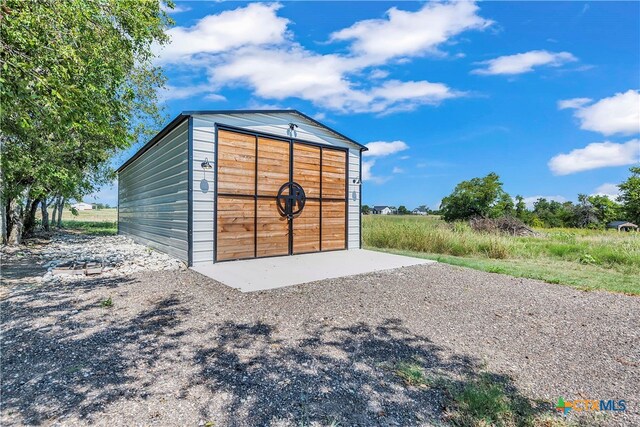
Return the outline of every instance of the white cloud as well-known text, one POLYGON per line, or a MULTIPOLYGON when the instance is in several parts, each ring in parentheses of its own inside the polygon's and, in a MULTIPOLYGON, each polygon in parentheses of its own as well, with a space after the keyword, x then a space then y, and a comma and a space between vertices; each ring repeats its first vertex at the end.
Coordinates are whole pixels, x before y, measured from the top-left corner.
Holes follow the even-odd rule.
POLYGON ((390 73, 388 71, 380 69, 374 69, 370 74, 369 78, 370 77, 372 79, 383 79, 389 76, 390 73))
POLYGON ((445 99, 457 97, 463 95, 462 93, 453 91, 448 87, 441 83, 433 83, 426 81, 408 81, 404 82, 395 80, 389 80, 379 87, 372 89, 371 94, 374 99, 373 109, 376 110, 376 103, 381 107, 380 111, 392 106, 400 107, 404 103, 410 104, 414 103, 436 104, 445 99))
POLYGON ((291 97, 305 99, 325 108, 345 112, 368 112, 383 113, 392 111, 412 109, 421 104, 436 104, 447 99, 465 95, 453 90, 441 83, 433 83, 426 81, 404 81, 390 80, 368 89, 358 89, 348 76, 353 70, 358 69, 357 60, 330 54, 321 55, 307 50, 296 44, 286 48, 268 48, 248 47, 223 56, 224 62, 210 69, 211 81, 221 84, 233 84, 242 83, 252 88, 256 95, 265 98, 282 100, 291 97))
POLYGON ((223 62, 210 70, 212 81, 226 84, 243 83, 251 87, 256 95, 265 98, 282 100, 291 97, 297 97, 311 101, 332 109, 354 108, 358 105, 366 105, 369 99, 365 94, 352 89, 349 81, 345 78, 346 66, 345 62, 341 57, 334 55, 322 55, 310 52, 297 44, 286 49, 280 48, 269 49, 252 47, 238 50, 223 57, 223 62))
POLYGON ((171 42, 162 48, 154 47, 161 63, 179 62, 188 60, 191 55, 200 54, 213 54, 249 45, 259 45, 276 44, 285 42, 288 19, 277 16, 276 12, 281 6, 276 3, 272 4, 252 3, 247 6, 213 15, 206 16, 200 20, 192 27, 173 27, 166 32, 171 38, 171 42))
POLYGON ((438 45, 465 31, 483 29, 491 25, 491 21, 485 19, 477 15, 478 7, 474 2, 451 2, 449 3, 427 3, 420 10, 413 12, 400 10, 395 7, 388 10, 385 19, 373 19, 360 21, 349 27, 333 33, 330 39, 334 41, 350 41, 352 53, 358 56, 367 58, 373 62, 383 62, 391 58, 405 56, 416 56, 435 51, 438 45))
POLYGON ((382 141, 377 141, 366 144, 368 151, 363 151, 363 156, 368 157, 383 157, 388 156, 392 154, 406 150, 409 148, 405 142, 398 140, 390 142, 382 141))
POLYGON ((538 199, 543 198, 549 201, 556 201, 562 203, 567 201, 568 200, 564 197, 559 195, 543 196, 545 195, 538 195, 534 196, 524 197, 523 200, 528 209, 532 209, 534 204, 538 199))
POLYGON ((593 195, 598 195, 605 196, 609 198, 614 201, 615 201, 620 193, 619 188, 617 184, 609 183, 604 183, 596 188, 592 194, 593 195))
POLYGON ((178 86, 167 85, 158 91, 158 99, 165 102, 171 100, 188 99, 197 96, 203 96, 204 99, 218 101, 227 100, 224 96, 214 93, 213 92, 211 86, 207 84, 198 84, 200 85, 182 86, 178 87, 178 86))
MULTIPOLYGON (((370 160, 366 160, 362 162, 362 175, 364 181, 372 181, 378 184, 384 183, 390 179, 390 177, 382 177, 373 175, 372 168, 375 164, 375 158, 386 157, 396 153, 401 152, 409 148, 405 142, 398 140, 394 141, 377 141, 366 144, 368 151, 363 151, 363 156, 366 157, 373 158, 370 160)), ((392 173, 395 174, 403 173, 405 171, 398 167, 394 167, 392 173)))
POLYGON ((589 98, 571 98, 573 99, 562 100, 558 101, 558 109, 562 110, 563 109, 577 109, 582 107, 593 100, 589 98))
POLYGON ((175 3, 173 8, 168 7, 165 3, 161 2, 160 9, 165 12, 170 14, 175 13, 179 13, 186 12, 191 10, 191 7, 190 7, 186 5, 175 3))
POLYGON ((384 177, 373 175, 371 168, 375 165, 375 160, 362 161, 362 177, 363 181, 373 182, 377 184, 382 184, 390 179, 390 177, 384 177))
POLYGON ((314 113, 313 117, 315 120, 320 121, 325 120, 326 116, 326 113, 322 112, 319 112, 315 114, 314 113))
POLYGON ((581 129, 593 131, 608 135, 618 134, 629 135, 640 133, 640 91, 634 90, 629 90, 624 93, 618 93, 610 97, 602 99, 588 106, 578 106, 574 114, 581 122, 581 129))
POLYGON ((606 167, 628 165, 640 162, 640 139, 634 139, 624 143, 615 143, 607 141, 603 142, 592 143, 581 149, 575 149, 566 154, 559 154, 550 159, 548 165, 552 172, 557 175, 566 175, 582 171, 606 167))
POLYGON ((363 161, 362 164, 362 179, 365 181, 371 180, 372 178, 371 168, 375 165, 375 160, 371 160, 369 161, 363 161))
POLYGON ((534 67, 543 66, 551 66, 556 67, 571 62, 578 61, 570 52, 562 52, 556 53, 543 50, 535 50, 528 52, 503 56, 485 61, 479 62, 479 64, 485 65, 485 68, 479 68, 472 71, 472 73, 482 75, 512 75, 525 73, 533 71, 534 67))
POLYGON ((252 90, 254 96, 266 100, 282 100, 293 97, 309 101, 321 108, 341 112, 371 112, 381 114, 414 109, 423 104, 435 105, 444 100, 465 95, 440 82, 385 80, 389 72, 376 67, 386 65, 391 58, 400 55, 405 57, 394 59, 396 63, 410 55, 420 55, 465 30, 484 28, 491 23, 476 14, 478 8, 474 3, 456 2, 452 3, 427 4, 416 12, 401 11, 395 8, 389 10, 387 19, 361 21, 346 29, 333 34, 331 41, 346 40, 352 42, 350 54, 323 54, 312 51, 293 41, 287 30, 288 20, 277 15, 280 4, 267 5, 255 3, 215 15, 208 15, 191 27, 177 27, 169 30, 173 42, 161 52, 160 62, 205 70, 213 93, 227 86, 244 86, 252 90), (370 80, 364 83, 357 80, 368 73, 370 80), (392 43, 395 54, 390 49, 385 43, 392 43), (395 43, 389 37, 396 37, 395 43))
POLYGON ((224 101, 228 100, 222 95, 214 93, 210 93, 206 95, 205 94, 204 99, 207 100, 216 102, 219 101, 224 101))

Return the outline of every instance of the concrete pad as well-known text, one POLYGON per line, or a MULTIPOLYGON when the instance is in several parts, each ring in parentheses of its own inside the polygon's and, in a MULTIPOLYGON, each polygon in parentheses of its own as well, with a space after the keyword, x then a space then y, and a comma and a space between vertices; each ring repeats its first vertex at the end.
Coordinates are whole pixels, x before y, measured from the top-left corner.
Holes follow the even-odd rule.
POLYGON ((193 270, 224 284, 244 292, 248 292, 271 289, 322 280, 422 264, 435 263, 435 261, 360 249, 277 257, 224 262, 207 265, 199 265, 192 267, 193 270))

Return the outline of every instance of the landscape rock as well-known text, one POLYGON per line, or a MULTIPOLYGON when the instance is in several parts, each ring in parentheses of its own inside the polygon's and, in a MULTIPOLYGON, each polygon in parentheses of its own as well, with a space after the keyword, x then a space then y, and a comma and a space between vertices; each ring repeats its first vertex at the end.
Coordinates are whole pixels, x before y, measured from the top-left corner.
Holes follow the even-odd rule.
POLYGON ((112 277, 126 275, 145 271, 182 270, 187 268, 182 261, 134 242, 133 240, 125 236, 90 236, 61 232, 53 235, 49 243, 38 248, 30 250, 47 271, 41 278, 41 282, 81 280, 99 275, 103 277, 112 277))

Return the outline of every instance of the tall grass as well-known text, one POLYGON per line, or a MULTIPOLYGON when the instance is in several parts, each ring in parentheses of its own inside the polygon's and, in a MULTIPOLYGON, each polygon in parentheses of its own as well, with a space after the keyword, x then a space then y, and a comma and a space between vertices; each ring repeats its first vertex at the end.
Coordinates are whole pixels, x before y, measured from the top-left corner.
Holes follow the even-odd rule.
POLYGON ((459 222, 450 228, 440 221, 428 218, 409 216, 366 216, 363 223, 363 236, 365 244, 373 247, 398 249, 439 254, 445 254, 457 256, 479 255, 491 258, 506 258, 511 250, 512 245, 507 237, 487 235, 473 232, 468 225, 459 222))
POLYGON ((396 249, 457 256, 477 256, 495 259, 516 258, 535 258, 546 257, 582 263, 590 263, 610 268, 623 267, 640 268, 640 233, 620 233, 613 231, 558 229, 540 230, 540 236, 530 237, 516 237, 475 232, 465 223, 448 224, 435 217, 397 216, 365 216, 363 223, 363 237, 365 244, 372 247, 396 249))
MULTIPOLYGON (((546 270, 550 271, 554 268, 566 270, 566 265, 574 265, 574 271, 597 269, 598 277, 602 277, 603 272, 610 271, 619 275, 618 279, 611 277, 612 281, 618 280, 624 284, 622 291, 640 292, 640 233, 620 233, 614 230, 539 229, 539 236, 519 237, 483 233, 474 231, 465 223, 448 224, 436 217, 364 215, 363 226, 363 239, 365 247, 405 251, 435 255, 450 256, 481 260, 509 260, 522 266, 522 262, 535 263, 538 270, 541 265, 547 265, 546 270)), ((566 271, 562 271, 560 282, 566 281, 566 271)), ((504 262, 500 262, 500 271, 504 270, 504 262)), ((604 283, 601 287, 605 288, 609 285, 604 283)), ((590 288, 597 287, 591 283, 590 288)), ((483 263, 486 268, 492 268, 483 263)), ((572 280, 571 285, 576 286, 572 280)))

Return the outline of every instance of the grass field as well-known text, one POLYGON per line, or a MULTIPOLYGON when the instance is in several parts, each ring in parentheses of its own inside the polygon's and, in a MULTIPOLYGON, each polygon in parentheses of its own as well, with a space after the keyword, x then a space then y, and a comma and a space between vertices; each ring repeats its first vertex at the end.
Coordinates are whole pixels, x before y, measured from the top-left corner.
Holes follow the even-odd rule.
POLYGON ((598 289, 640 295, 640 233, 619 233, 613 230, 553 229, 539 229, 540 237, 516 237, 479 233, 472 230, 464 223, 448 224, 436 217, 367 215, 363 221, 363 241, 366 248, 433 259, 446 263, 463 266, 485 271, 537 279, 552 283, 562 284, 585 290, 594 290, 598 289))
MULTIPOLYGON (((62 219, 63 227, 72 230, 78 230, 91 235, 113 235, 117 234, 117 209, 113 208, 109 209, 103 209, 99 210, 95 209, 88 211, 79 211, 77 216, 73 215, 70 210, 64 209, 62 219)), ((38 212, 37 218, 40 217, 38 212)))

